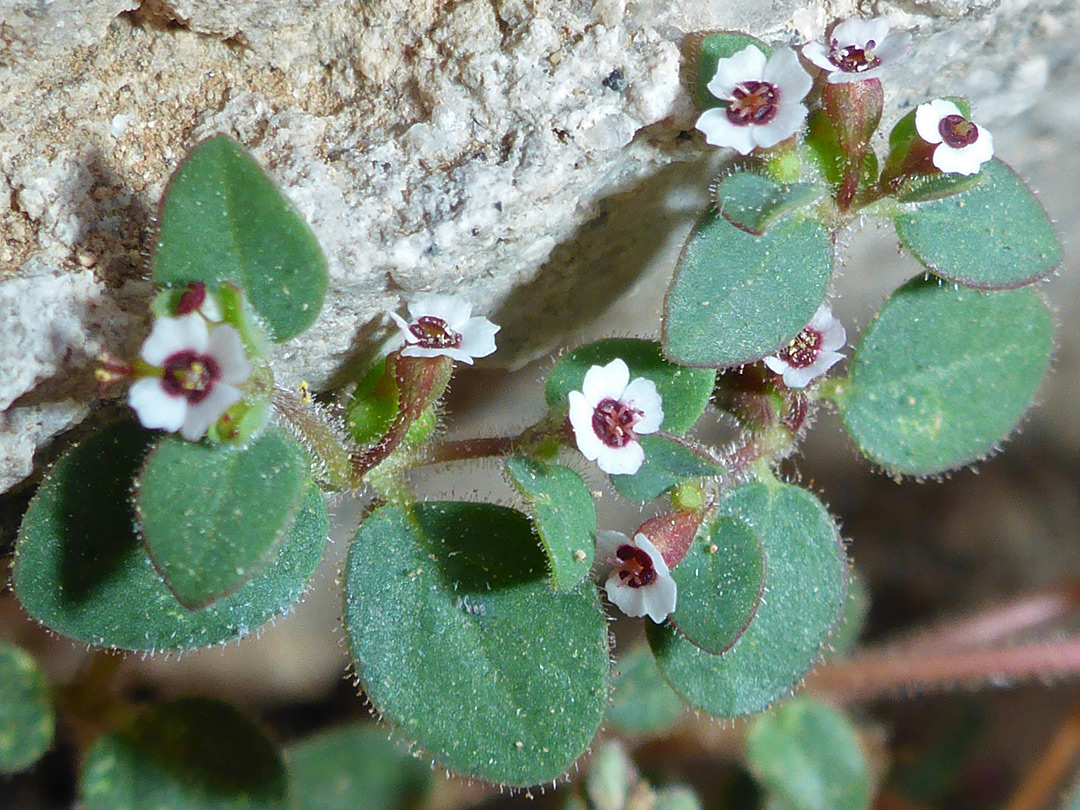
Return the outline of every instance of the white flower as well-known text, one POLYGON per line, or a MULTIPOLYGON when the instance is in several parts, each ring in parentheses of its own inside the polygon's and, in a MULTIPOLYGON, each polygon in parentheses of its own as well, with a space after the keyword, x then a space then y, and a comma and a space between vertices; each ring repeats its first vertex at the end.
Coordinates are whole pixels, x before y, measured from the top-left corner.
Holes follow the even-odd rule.
POLYGON ((695 126, 704 133, 709 145, 733 147, 741 154, 748 154, 756 147, 771 147, 794 134, 800 128, 808 113, 807 107, 800 102, 810 90, 812 79, 801 66, 795 53, 790 48, 777 48, 768 59, 757 47, 750 45, 730 57, 719 59, 716 72, 707 85, 709 92, 719 99, 730 103, 725 107, 707 109, 699 118, 695 126))
POLYGON ((888 68, 904 59, 910 50, 911 36, 905 32, 889 34, 889 21, 883 17, 865 20, 855 18, 848 20, 836 26, 832 33, 828 46, 817 42, 808 43, 802 47, 802 54, 816 66, 828 72, 828 82, 833 84, 859 81, 878 78, 888 68))
POLYGON ((644 533, 637 533, 632 541, 620 532, 598 531, 597 536, 597 559, 602 561, 601 565, 612 567, 606 578, 605 589, 609 600, 627 615, 633 617, 649 616, 657 625, 676 609, 677 586, 662 555, 644 533))
POLYGON ((837 351, 846 345, 846 330, 840 321, 833 317, 828 306, 823 304, 817 311, 808 325, 783 349, 774 355, 764 358, 764 362, 769 369, 782 376, 784 385, 790 388, 803 388, 815 378, 824 374, 845 356, 837 351))
POLYGON ((410 298, 407 302, 411 323, 394 313, 389 313, 402 333, 406 344, 400 354, 409 357, 428 357, 445 356, 472 365, 473 358, 489 356, 496 350, 494 336, 501 328, 484 317, 471 317, 472 308, 470 303, 461 297, 451 295, 425 294, 410 298))
POLYGON ((966 119, 955 104, 946 100, 940 99, 917 106, 915 117, 916 130, 921 139, 931 144, 938 144, 932 155, 933 164, 942 172, 969 175, 979 173, 983 164, 993 156, 993 139, 991 133, 966 119))
POLYGON ((630 381, 628 367, 623 360, 616 358, 605 366, 592 366, 585 375, 581 391, 569 392, 569 417, 579 449, 587 459, 596 461, 601 470, 609 474, 632 474, 638 471, 644 460, 644 452, 637 440, 637 435, 657 432, 663 420, 662 401, 653 381, 640 377, 630 381))
POLYGON ((197 311, 179 318, 162 317, 155 320, 150 334, 141 347, 140 355, 147 364, 161 370, 161 375, 144 376, 133 384, 129 390, 128 401, 144 427, 179 432, 188 441, 199 441, 221 415, 244 396, 238 386, 247 380, 252 371, 239 332, 230 325, 219 325, 211 330, 203 316, 197 311))

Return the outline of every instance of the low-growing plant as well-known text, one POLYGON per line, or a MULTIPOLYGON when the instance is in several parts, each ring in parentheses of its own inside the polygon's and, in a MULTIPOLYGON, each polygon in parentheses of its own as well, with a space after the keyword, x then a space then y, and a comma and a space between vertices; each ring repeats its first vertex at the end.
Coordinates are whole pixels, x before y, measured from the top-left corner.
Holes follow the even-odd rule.
MULTIPOLYGON (((341 574, 342 620, 357 684, 383 722, 424 756, 460 776, 516 787, 556 784, 589 748, 606 718, 613 737, 654 734, 678 722, 686 706, 719 719, 758 715, 746 734, 746 763, 775 808, 865 808, 875 786, 850 717, 808 696, 785 701, 831 649, 851 646, 858 625, 849 596, 850 564, 838 525, 815 492, 778 474, 779 463, 796 454, 820 406, 835 408, 857 449, 891 476, 933 477, 984 459, 1009 436, 1036 396, 1054 350, 1054 321, 1036 285, 1059 266, 1063 250, 1041 205, 1012 169, 993 155, 992 137, 961 98, 931 100, 894 122, 882 157, 873 149, 883 110, 882 76, 911 46, 883 20, 849 21, 802 50, 815 79, 793 50, 727 31, 697 37, 689 83, 702 112, 697 124, 708 143, 741 153, 712 186, 714 200, 693 227, 676 265, 664 305, 662 338, 610 338, 572 348, 554 360, 543 383, 547 414, 517 435, 445 441, 438 427, 454 366, 495 353, 499 329, 451 291, 412 291, 405 311, 388 313, 396 329, 336 407, 275 385, 271 348, 301 334, 317 320, 328 285, 327 263, 310 229, 241 144, 219 135, 194 146, 164 192, 152 254, 153 326, 134 360, 103 357, 97 374, 104 387, 124 383, 130 411, 68 449, 46 475, 21 522, 13 568, 14 593, 32 619, 81 645, 146 653, 183 652, 243 638, 297 602, 319 564, 329 526, 324 492, 365 491, 372 497, 341 574), (887 219, 924 270, 889 295, 848 356, 848 333, 830 311, 838 234, 868 216, 887 219), (517 505, 416 499, 410 483, 426 466, 498 458, 517 505), (653 510, 632 537, 599 526, 588 469, 594 462, 629 510, 653 510), (642 617, 649 646, 619 651, 613 675, 609 617, 642 617), (718 421, 735 426, 735 439, 718 445, 703 438, 718 421)), ((194 698, 110 714, 82 761, 82 797, 87 807, 272 807, 291 799, 299 807, 353 806, 378 788, 381 762, 409 797, 423 794, 424 778, 374 748, 371 770, 356 753, 375 745, 366 729, 339 729, 281 752, 248 717, 221 702, 194 698)), ((14 647, 0 650, 0 767, 22 769, 49 747, 53 707, 32 659, 14 647)), ((617 741, 597 750, 589 777, 568 807, 699 807, 688 788, 651 789, 617 741)), ((933 667, 915 676, 884 662, 881 684, 934 679, 933 667)))

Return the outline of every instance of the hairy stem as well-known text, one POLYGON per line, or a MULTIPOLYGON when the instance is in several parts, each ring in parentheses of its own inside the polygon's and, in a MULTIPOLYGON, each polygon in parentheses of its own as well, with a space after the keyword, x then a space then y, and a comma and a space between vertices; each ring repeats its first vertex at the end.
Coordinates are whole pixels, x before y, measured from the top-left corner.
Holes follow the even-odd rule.
POLYGON ((315 405, 299 397, 290 390, 275 387, 272 402, 275 409, 295 431, 321 465, 329 484, 338 489, 345 489, 353 486, 350 459, 342 437, 326 420, 315 405))
POLYGON ((1006 806, 1006 810, 1039 810, 1050 806, 1050 801, 1060 794, 1063 782, 1069 775, 1080 752, 1080 698, 1073 703, 1066 717, 1036 766, 1013 794, 1006 806))

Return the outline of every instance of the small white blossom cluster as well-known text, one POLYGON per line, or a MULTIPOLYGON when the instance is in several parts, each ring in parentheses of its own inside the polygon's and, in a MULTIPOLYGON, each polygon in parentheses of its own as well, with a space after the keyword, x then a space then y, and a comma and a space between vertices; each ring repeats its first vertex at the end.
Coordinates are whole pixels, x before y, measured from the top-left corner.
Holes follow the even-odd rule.
MULTIPOLYGON (((712 95, 726 104, 703 111, 695 124, 710 145, 732 148, 745 156, 757 148, 771 148, 799 132, 809 112, 803 101, 813 85, 810 74, 802 67, 795 52, 786 47, 776 48, 769 57, 752 43, 729 57, 718 59, 716 71, 706 86, 712 95)), ((905 32, 889 33, 889 20, 878 18, 868 20, 852 19, 835 26, 828 43, 812 42, 802 46, 803 57, 825 72, 829 84, 839 84, 875 80, 906 57, 911 47, 911 36, 905 32)), ((932 163, 944 173, 976 174, 993 153, 991 134, 965 118, 954 104, 942 99, 918 106, 916 125, 919 137, 935 146, 932 163)))
POLYGON ((472 306, 467 300, 455 295, 421 294, 408 299, 407 304, 410 320, 406 320, 394 312, 389 313, 400 331, 403 342, 402 355, 406 357, 429 357, 446 356, 456 361, 471 364, 473 359, 488 356, 496 350, 494 338, 500 327, 483 317, 472 317, 472 306))
POLYGON ((765 365, 776 374, 781 375, 784 385, 790 388, 804 388, 812 381, 825 373, 845 356, 837 351, 846 345, 846 331, 841 322, 832 315, 828 306, 823 304, 817 311, 807 326, 782 350, 771 356, 764 358, 765 365))
POLYGON ((609 600, 628 616, 641 617, 648 615, 653 622, 660 624, 676 609, 677 587, 662 554, 644 533, 638 532, 632 540, 622 533, 613 531, 599 531, 597 535, 597 558, 600 562, 601 579, 606 579, 605 590, 609 600))

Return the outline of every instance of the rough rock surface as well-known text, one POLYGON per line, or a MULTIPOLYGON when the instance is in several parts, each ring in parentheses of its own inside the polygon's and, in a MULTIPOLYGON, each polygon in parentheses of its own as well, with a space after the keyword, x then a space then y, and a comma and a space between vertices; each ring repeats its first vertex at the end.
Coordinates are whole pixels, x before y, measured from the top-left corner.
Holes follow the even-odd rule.
MULTIPOLYGON (((680 84, 680 45, 686 32, 712 28, 742 29, 773 40, 794 42, 820 36, 827 22, 856 10, 852 2, 779 0, 766 6, 744 0, 595 0, 253 0, 239 4, 201 0, 0 0, 0 180, 7 204, 0 208, 0 491, 29 474, 35 448, 80 418, 95 399, 88 373, 99 350, 129 356, 137 347, 148 294, 145 259, 153 213, 167 177, 193 142, 216 132, 229 132, 251 148, 310 221, 330 257, 332 283, 319 324, 274 358, 280 380, 329 384, 384 324, 382 314, 404 289, 462 292, 504 325, 499 358, 511 365, 529 358, 616 299, 647 267, 667 229, 689 215, 668 203, 707 169, 699 140, 683 136, 695 114, 680 84)), ((972 96, 981 121, 991 125, 1036 103, 1051 73, 1076 61, 1080 11, 1070 0, 900 0, 873 7, 915 33, 917 51, 890 83, 892 112, 931 94, 960 91, 972 96)))

